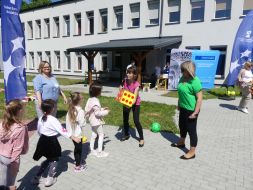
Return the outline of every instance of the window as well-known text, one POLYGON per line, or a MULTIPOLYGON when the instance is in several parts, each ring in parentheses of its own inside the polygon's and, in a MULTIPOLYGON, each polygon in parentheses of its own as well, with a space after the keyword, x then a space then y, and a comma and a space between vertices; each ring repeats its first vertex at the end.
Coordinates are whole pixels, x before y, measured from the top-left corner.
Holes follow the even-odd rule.
POLYGON ((28 21, 28 39, 33 39, 33 26, 32 21, 28 21))
POLYGON ((230 18, 231 14, 231 0, 216 0, 216 7, 215 18, 230 18))
POLYGON ((30 64, 30 69, 34 69, 35 67, 34 53, 33 52, 29 52, 29 64, 30 62, 29 66, 30 64))
POLYGON ((192 8, 191 13, 191 21, 203 21, 204 19, 204 15, 205 1, 203 0, 191 0, 191 4, 192 8))
POLYGON ((200 46, 186 46, 185 49, 194 50, 200 50, 200 46))
POLYGON ((100 13, 100 31, 103 32, 107 32, 108 27, 107 24, 108 21, 106 20, 108 19, 107 16, 107 9, 103 9, 99 11, 100 13))
POLYGON ((54 63, 55 61, 56 70, 60 70, 61 69, 60 60, 60 51, 56 51, 54 52, 55 54, 55 58, 54 63))
POLYGON ((88 20, 87 27, 87 32, 86 30, 87 34, 94 34, 94 13, 95 12, 91 11, 86 13, 87 17, 87 22, 88 20))
POLYGON ((65 56, 65 67, 67 70, 71 70, 71 62, 70 53, 66 51, 64 52, 65 56))
POLYGON ((64 16, 63 15, 64 25, 63 23, 63 28, 64 34, 62 35, 66 36, 70 36, 70 16, 68 15, 64 16))
POLYGON ((244 0, 243 13, 243 15, 246 15, 249 11, 253 9, 253 1, 251 0, 244 0))
POLYGON ((159 11, 160 1, 158 0, 151 0, 149 1, 148 1, 149 17, 149 24, 152 25, 159 25, 159 11))
POLYGON ((44 19, 44 36, 45 38, 49 38, 50 36, 50 22, 49 18, 45 18, 47 19, 44 19))
POLYGON ((102 71, 106 71, 108 66, 107 61, 107 52, 101 52, 101 69, 102 71))
POLYGON ((122 59, 121 54, 117 53, 115 53, 115 58, 114 62, 112 66, 112 69, 117 69, 117 70, 121 69, 122 61, 122 59))
POLYGON ((25 34, 25 23, 22 22, 22 24, 21 22, 22 28, 25 34))
POLYGON ((76 63, 77 69, 78 71, 82 70, 82 56, 80 52, 76 52, 75 55, 76 53, 76 63))
POLYGON ((41 38, 41 20, 37 20, 35 21, 36 25, 36 29, 35 27, 36 33, 36 38, 41 38))
POLYGON ((75 31, 75 35, 81 35, 81 13, 76 14, 74 15, 75 17, 75 21, 74 25, 75 31))
POLYGON ((42 52, 37 52, 37 63, 41 63, 42 59, 42 52))
POLYGON ((55 17, 53 18, 54 22, 53 27, 53 31, 54 37, 60 37, 60 32, 59 21, 59 17, 55 17))
POLYGON ((140 25, 140 3, 135 3, 137 4, 132 4, 130 5, 131 17, 131 26, 134 27, 139 27, 140 25))
POLYGON ((180 21, 180 14, 181 4, 181 0, 168 0, 168 7, 169 15, 168 13, 169 18, 167 19, 169 19, 169 23, 181 22, 180 21))
POLYGON ((224 78, 225 74, 225 70, 226 58, 227 50, 227 46, 211 46, 210 49, 213 50, 218 50, 220 51, 220 55, 217 67, 216 73, 216 77, 219 78, 224 78))
POLYGON ((46 57, 45 55, 45 60, 49 62, 51 65, 51 55, 50 51, 46 51, 45 53, 46 57))
POLYGON ((123 6, 117 6, 119 7, 114 7, 115 21, 115 27, 118 28, 122 28, 123 26, 123 6))

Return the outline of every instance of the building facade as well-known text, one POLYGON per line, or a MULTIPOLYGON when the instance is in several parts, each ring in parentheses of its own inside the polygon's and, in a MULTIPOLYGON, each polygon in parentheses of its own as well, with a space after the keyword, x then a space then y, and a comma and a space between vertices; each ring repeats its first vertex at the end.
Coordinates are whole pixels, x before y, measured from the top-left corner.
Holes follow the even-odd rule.
MULTIPOLYGON (((233 44, 238 27, 248 11, 253 9, 253 0, 126 0, 64 0, 47 6, 46 6, 22 12, 20 16, 25 31, 27 60, 26 64, 27 72, 32 73, 37 73, 38 65, 41 60, 48 60, 52 65, 54 74, 82 76, 87 72, 88 66, 86 58, 80 53, 76 52, 67 53, 66 49, 70 48, 121 39, 128 39, 158 37, 169 36, 182 36, 182 42, 178 48, 185 49, 216 50, 221 50, 221 55, 216 74, 216 84, 222 84, 228 75, 233 44)), ((94 69, 98 71, 111 71, 111 77, 119 77, 118 71, 125 69, 126 65, 130 62, 131 54, 126 52, 102 52, 97 54, 94 60, 94 69)), ((155 66, 163 67, 170 58, 170 49, 163 48, 149 53, 143 63, 142 72, 149 77, 155 72, 155 66)))

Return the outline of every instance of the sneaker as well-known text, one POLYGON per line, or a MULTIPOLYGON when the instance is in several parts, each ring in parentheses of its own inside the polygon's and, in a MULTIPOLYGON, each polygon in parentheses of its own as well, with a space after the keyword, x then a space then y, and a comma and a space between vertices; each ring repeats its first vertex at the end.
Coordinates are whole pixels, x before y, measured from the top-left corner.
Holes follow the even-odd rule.
POLYGON ((78 172, 76 173, 81 172, 87 169, 87 166, 85 165, 81 165, 79 166, 75 166, 74 168, 74 172, 78 172))
POLYGON ((95 156, 97 156, 97 151, 95 150, 91 150, 90 153, 90 155, 95 156))
POLYGON ((246 108, 243 108, 239 111, 245 112, 243 113, 249 114, 248 110, 246 108))
POLYGON ((103 152, 98 152, 97 155, 98 158, 106 157, 110 154, 108 152, 102 151, 103 152))
POLYGON ((56 184, 57 178, 55 177, 50 177, 48 176, 45 181, 45 187, 49 187, 53 185, 55 182, 56 184))
POLYGON ((32 178, 30 182, 32 183, 30 184, 37 185, 43 182, 42 178, 38 176, 36 176, 32 178))

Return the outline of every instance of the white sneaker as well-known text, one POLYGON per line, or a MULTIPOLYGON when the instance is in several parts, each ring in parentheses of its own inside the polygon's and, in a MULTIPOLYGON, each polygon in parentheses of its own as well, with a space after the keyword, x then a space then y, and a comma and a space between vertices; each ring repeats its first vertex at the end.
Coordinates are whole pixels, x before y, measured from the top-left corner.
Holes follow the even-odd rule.
POLYGON ((94 156, 98 156, 96 155, 98 154, 96 150, 91 150, 90 153, 90 155, 94 156))
POLYGON ((243 113, 249 114, 248 110, 246 108, 243 108, 239 111, 245 112, 243 113))
POLYGON ((32 178, 30 182, 32 183, 30 184, 37 185, 43 182, 43 179, 40 177, 36 176, 32 178))
POLYGON ((45 187, 47 187, 52 186, 55 182, 56 184, 57 178, 56 177, 47 177, 45 181, 45 187))
POLYGON ((106 157, 110 154, 108 152, 102 151, 103 152, 98 152, 97 155, 98 158, 106 157))

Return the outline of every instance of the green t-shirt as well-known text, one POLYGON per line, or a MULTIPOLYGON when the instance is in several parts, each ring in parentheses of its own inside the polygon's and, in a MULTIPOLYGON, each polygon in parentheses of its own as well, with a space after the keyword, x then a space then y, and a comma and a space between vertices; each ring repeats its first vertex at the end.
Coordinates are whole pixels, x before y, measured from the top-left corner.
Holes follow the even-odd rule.
POLYGON ((178 85, 179 106, 179 107, 192 111, 194 111, 195 110, 196 102, 197 101, 196 94, 202 90, 201 82, 200 81, 198 77, 196 77, 186 82, 182 82, 183 80, 182 76, 181 78, 178 85))

